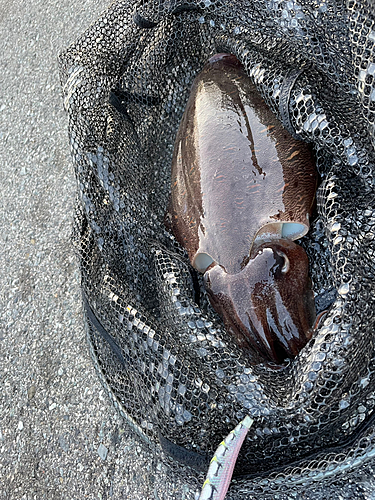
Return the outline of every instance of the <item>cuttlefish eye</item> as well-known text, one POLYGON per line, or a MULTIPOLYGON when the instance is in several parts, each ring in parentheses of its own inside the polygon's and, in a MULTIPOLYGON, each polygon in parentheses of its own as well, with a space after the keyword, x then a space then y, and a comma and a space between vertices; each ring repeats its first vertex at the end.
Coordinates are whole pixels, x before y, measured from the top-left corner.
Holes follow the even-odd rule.
POLYGON ((263 243, 254 256, 239 273, 229 274, 219 265, 214 266, 205 273, 205 285, 212 305, 222 317, 227 330, 231 332, 241 346, 252 351, 254 359, 261 358, 266 361, 281 364, 285 359, 295 357, 312 336, 312 328, 315 318, 315 305, 308 272, 308 258, 303 248, 289 240, 277 240, 279 241, 263 243))
MULTIPOLYGON (((290 269, 290 263, 289 259, 286 254, 287 253, 282 252, 281 250, 275 249, 273 255, 275 259, 275 264, 270 271, 274 276, 279 275, 279 279, 282 274, 287 274, 290 269)), ((259 250, 259 254, 266 250, 259 250)))
POLYGON ((290 267, 290 262, 286 254, 282 252, 277 251, 277 253, 282 260, 283 260, 283 264, 281 269, 281 273, 284 274, 285 274, 289 271, 290 267))

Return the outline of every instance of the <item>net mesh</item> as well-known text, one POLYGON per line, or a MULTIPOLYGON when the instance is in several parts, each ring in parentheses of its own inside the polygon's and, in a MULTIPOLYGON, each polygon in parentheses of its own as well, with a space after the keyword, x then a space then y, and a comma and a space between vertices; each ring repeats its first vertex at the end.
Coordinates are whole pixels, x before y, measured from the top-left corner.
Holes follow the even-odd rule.
MULTIPOLYGON (((375 95, 375 19, 372 1, 294 0, 236 1, 116 1, 78 40, 60 55, 60 68, 78 188, 73 241, 79 255, 89 340, 96 367, 117 408, 153 448, 155 454, 163 451, 177 474, 200 477, 221 439, 247 414, 255 418, 238 460, 230 495, 270 495, 291 490, 301 492, 318 481, 328 484, 343 474, 355 478, 375 455, 374 251, 375 247, 374 143, 375 95), (309 233, 300 241, 308 255, 317 311, 330 310, 311 341, 286 368, 275 373, 251 364, 229 336, 208 302, 201 279, 190 266, 186 254, 166 230, 163 222, 170 191, 170 174, 174 140, 193 80, 210 56, 218 52, 235 53, 271 109, 293 135, 313 144, 320 178, 316 208, 309 233)), ((334 488, 335 493, 346 488, 344 480, 334 488)))

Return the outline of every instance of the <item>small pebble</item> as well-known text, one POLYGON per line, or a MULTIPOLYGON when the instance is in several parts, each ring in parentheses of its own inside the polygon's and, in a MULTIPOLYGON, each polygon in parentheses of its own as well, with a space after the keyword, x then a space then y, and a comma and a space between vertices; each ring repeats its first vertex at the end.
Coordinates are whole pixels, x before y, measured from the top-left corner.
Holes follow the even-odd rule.
POLYGON ((69 445, 67 441, 65 440, 64 436, 60 436, 59 439, 59 443, 62 449, 66 452, 69 450, 69 445))
POLYGON ((28 399, 30 400, 34 397, 36 392, 36 388, 35 385, 31 385, 28 390, 28 399))
POLYGON ((24 425, 22 421, 19 421, 18 426, 18 430, 22 431, 24 427, 24 425))
POLYGON ((97 451, 99 455, 102 460, 105 460, 107 456, 108 450, 103 444, 100 444, 100 445, 97 451))

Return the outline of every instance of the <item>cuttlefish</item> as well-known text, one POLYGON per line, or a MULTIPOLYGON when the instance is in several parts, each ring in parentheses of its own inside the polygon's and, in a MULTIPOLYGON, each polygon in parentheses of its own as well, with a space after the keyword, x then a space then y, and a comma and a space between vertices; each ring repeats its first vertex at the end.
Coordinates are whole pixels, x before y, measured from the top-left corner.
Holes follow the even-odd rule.
POLYGON ((230 54, 216 54, 208 62, 194 80, 191 91, 177 134, 173 155, 171 201, 168 211, 169 225, 178 242, 186 249, 192 266, 204 275, 205 287, 212 306, 221 317, 227 330, 241 347, 247 350, 255 363, 263 362, 281 364, 287 358, 294 358, 311 338, 316 314, 313 294, 308 273, 308 258, 303 248, 294 242, 308 232, 317 183, 317 175, 312 151, 308 145, 293 138, 277 119, 266 104, 236 57, 230 54))

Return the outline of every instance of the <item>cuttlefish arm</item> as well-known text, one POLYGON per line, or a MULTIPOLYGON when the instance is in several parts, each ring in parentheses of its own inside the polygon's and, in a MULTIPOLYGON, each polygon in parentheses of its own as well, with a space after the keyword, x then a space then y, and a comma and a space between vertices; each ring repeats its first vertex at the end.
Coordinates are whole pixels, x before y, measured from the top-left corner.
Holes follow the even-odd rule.
POLYGON ((308 278, 300 287, 301 278, 307 276, 308 266, 307 258, 302 248, 297 251, 288 246, 286 239, 294 240, 307 233, 315 195, 317 176, 313 157, 308 145, 294 139, 282 126, 267 106, 246 74, 242 65, 232 54, 218 54, 210 60, 196 78, 177 134, 172 164, 172 182, 170 224, 175 237, 186 248, 192 265, 205 275, 206 286, 212 305, 221 316, 226 327, 241 346, 251 346, 263 360, 279 363, 285 358, 295 356, 311 337, 315 312, 308 278), (269 256, 281 251, 287 257, 290 266, 280 279, 269 278, 274 269, 269 256), (296 292, 301 286, 308 291, 301 304, 296 292), (296 258, 304 272, 293 272, 296 258), (266 296, 266 291, 270 293, 268 300, 259 299, 266 296), (306 301, 308 305, 307 310, 302 306, 306 301))

